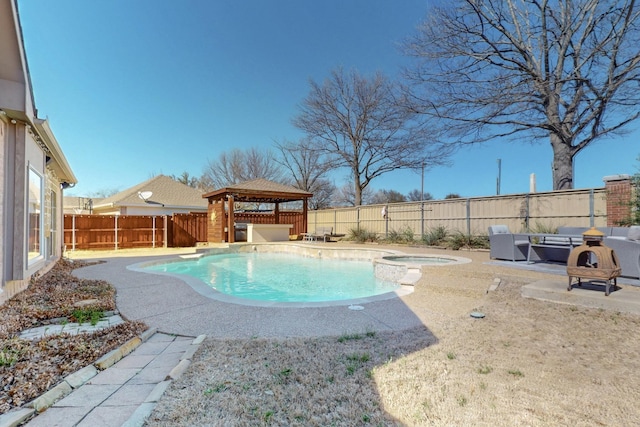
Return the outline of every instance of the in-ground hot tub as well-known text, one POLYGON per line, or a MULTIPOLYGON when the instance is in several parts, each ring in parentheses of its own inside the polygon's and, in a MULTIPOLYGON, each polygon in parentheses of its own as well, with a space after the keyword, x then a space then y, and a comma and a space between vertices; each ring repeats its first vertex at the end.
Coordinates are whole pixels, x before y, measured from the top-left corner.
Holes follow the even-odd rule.
POLYGON ((438 266, 460 264, 470 263, 472 259, 455 256, 443 256, 428 254, 415 255, 403 254, 397 255, 386 255, 378 259, 374 260, 375 276, 387 280, 392 280, 397 282, 402 285, 413 285, 422 277, 422 266, 438 266))

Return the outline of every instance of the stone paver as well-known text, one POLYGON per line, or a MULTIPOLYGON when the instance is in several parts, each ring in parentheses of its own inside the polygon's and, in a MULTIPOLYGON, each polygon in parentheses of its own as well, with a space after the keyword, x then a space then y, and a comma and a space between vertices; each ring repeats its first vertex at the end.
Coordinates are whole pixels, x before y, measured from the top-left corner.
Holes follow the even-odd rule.
MULTIPOLYGON (((51 401, 49 407, 27 423, 27 427, 99 427, 142 426, 160 398, 170 383, 171 375, 179 365, 182 370, 185 355, 194 355, 193 346, 199 346, 205 337, 184 337, 161 333, 151 335, 127 356, 94 376, 90 370, 84 368, 85 372, 72 374, 71 378, 77 381, 82 378, 87 378, 86 382, 73 390, 66 382, 67 395, 59 392, 55 402, 51 401)), ((0 419, 0 427, 18 426, 17 421, 4 425, 0 419)))
POLYGON ((67 333, 73 335, 80 333, 90 332, 103 329, 123 323, 124 321, 120 315, 113 315, 102 320, 93 325, 89 323, 82 323, 84 324, 74 323, 54 324, 37 327, 21 332, 19 336, 24 339, 34 339, 50 335, 57 335, 63 333, 67 333))
POLYGON ((63 408, 68 407, 91 407, 98 406, 117 391, 122 386, 119 384, 100 384, 102 385, 85 384, 76 391, 70 394, 66 397, 55 403, 54 403, 53 407, 63 408))
POLYGON ((89 413, 81 422, 77 424, 77 427, 120 427, 131 417, 138 407, 138 405, 134 404, 133 405, 105 407, 99 406, 89 413))

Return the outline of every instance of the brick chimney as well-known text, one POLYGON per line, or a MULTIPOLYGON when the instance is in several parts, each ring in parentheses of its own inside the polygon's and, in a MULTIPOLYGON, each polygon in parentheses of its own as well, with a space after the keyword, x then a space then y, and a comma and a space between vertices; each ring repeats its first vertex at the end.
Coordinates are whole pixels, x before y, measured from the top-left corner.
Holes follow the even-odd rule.
POLYGON ((607 226, 617 226, 626 221, 631 217, 631 205, 632 189, 631 176, 625 174, 608 176, 602 178, 605 183, 607 216, 607 226))

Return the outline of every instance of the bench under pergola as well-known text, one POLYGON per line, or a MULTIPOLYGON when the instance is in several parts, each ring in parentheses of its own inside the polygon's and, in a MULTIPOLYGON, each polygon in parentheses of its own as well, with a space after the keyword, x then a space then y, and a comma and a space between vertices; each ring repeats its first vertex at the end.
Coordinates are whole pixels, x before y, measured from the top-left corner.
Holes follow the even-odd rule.
POLYGON ((308 198, 312 197, 312 193, 264 179, 256 179, 226 187, 207 193, 201 197, 208 199, 208 241, 213 243, 226 242, 232 243, 236 241, 235 235, 238 224, 289 224, 293 226, 289 234, 301 235, 307 232, 307 222, 308 198), (271 204, 275 207, 270 212, 235 212, 235 203, 248 203, 271 204), (280 203, 302 201, 302 211, 280 211, 280 203))

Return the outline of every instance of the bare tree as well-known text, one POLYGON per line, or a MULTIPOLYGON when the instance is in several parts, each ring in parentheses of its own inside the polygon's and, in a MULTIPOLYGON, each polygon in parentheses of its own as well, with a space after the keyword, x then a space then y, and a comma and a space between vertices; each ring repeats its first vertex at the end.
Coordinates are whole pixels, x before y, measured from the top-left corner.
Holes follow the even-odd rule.
POLYGON ((90 198, 106 198, 114 195, 120 192, 120 189, 116 187, 111 187, 113 188, 102 188, 92 192, 89 195, 90 198))
POLYGON ((311 90, 300 106, 300 114, 292 120, 295 126, 305 132, 313 144, 313 148, 328 159, 335 168, 347 167, 353 180, 355 204, 362 204, 362 192, 375 178, 394 170, 421 167, 422 162, 430 166, 443 163, 448 156, 448 150, 429 139, 417 128, 412 128, 414 113, 406 108, 406 104, 400 97, 397 85, 379 73, 370 78, 363 77, 356 72, 346 73, 341 69, 336 69, 322 85, 311 80, 311 90))
POLYGON ((178 176, 174 175, 171 175, 171 178, 178 182, 182 183, 186 185, 197 189, 200 188, 200 180, 196 177, 189 174, 189 172, 185 171, 178 176))
POLYGON ((347 184, 335 190, 333 197, 334 204, 340 206, 354 206, 370 204, 373 197, 372 191, 370 187, 367 187, 362 190, 360 203, 356 203, 355 188, 353 185, 347 184))
POLYGON ((639 13, 633 0, 453 0, 440 8, 434 8, 415 36, 406 42, 407 52, 418 59, 406 74, 419 90, 413 92, 414 107, 423 113, 440 118, 452 136, 464 142, 477 142, 499 137, 513 137, 526 134, 535 138, 548 138, 553 150, 553 189, 573 188, 573 158, 595 140, 621 131, 640 115, 640 48, 639 13))
POLYGON ((309 208, 317 210, 331 206, 331 197, 336 188, 328 178, 328 174, 331 169, 331 164, 325 161, 319 151, 313 149, 312 144, 308 139, 302 139, 297 142, 284 141, 282 142, 276 142, 276 146, 280 152, 280 157, 276 157, 275 160, 291 173, 295 187, 309 192, 314 195, 309 201, 309 208))
POLYGON ((407 201, 406 196, 395 190, 386 190, 382 189, 384 190, 379 190, 375 193, 371 199, 371 204, 381 204, 388 203, 405 202, 407 201))
POLYGON ((425 192, 425 193, 421 195, 421 190, 417 189, 416 189, 409 191, 408 197, 407 197, 409 201, 414 201, 433 200, 433 196, 429 192, 425 192))
POLYGON ((246 151, 235 149, 229 152, 222 153, 217 161, 209 161, 200 179, 202 187, 206 191, 216 190, 215 189, 242 182, 260 178, 278 182, 283 182, 283 173, 279 165, 274 161, 274 157, 271 151, 267 150, 262 151, 256 148, 252 148, 246 151))

